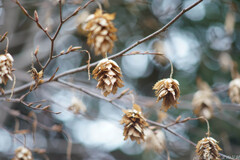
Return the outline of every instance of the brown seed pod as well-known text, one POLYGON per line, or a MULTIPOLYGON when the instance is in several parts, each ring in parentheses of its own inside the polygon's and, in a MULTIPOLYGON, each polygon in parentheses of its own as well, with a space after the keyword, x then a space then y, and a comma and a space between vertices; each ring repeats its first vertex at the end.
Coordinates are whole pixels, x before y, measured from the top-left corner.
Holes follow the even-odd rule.
POLYGON ((155 94, 157 98, 157 102, 162 99, 163 99, 162 106, 162 108, 160 108, 166 112, 172 106, 177 107, 178 101, 177 101, 180 96, 180 93, 179 84, 177 80, 171 78, 167 78, 159 81, 153 86, 153 88, 155 91, 156 89, 155 94))
POLYGON ((144 140, 145 132, 145 127, 149 125, 148 124, 142 114, 142 112, 140 106, 136 104, 134 104, 133 107, 133 109, 125 110, 122 111, 125 113, 120 122, 121 124, 125 124, 124 128, 124 132, 123 134, 125 138, 123 139, 126 140, 130 137, 130 138, 132 141, 136 140, 139 145, 141 140, 145 141, 144 140))
POLYGON ((199 160, 220 160, 219 156, 220 158, 219 152, 221 149, 218 145, 216 140, 211 137, 206 137, 204 138, 197 143, 196 148, 196 152, 199 157, 199 160))
POLYGON ((8 80, 8 79, 12 80, 12 69, 13 61, 14 61, 12 57, 9 53, 4 54, 0 55, 0 84, 4 83, 4 85, 6 85, 8 80))
POLYGON ((233 103, 235 103, 240 104, 240 78, 237 78, 233 80, 229 83, 229 89, 228 93, 230 98, 233 103))
POLYGON ((88 35, 87 43, 94 48, 95 54, 96 55, 100 55, 101 53, 104 58, 105 56, 106 52, 111 53, 114 46, 114 41, 118 40, 117 39, 115 32, 117 31, 112 22, 115 18, 115 14, 102 13, 102 11, 103 10, 99 9, 93 14, 89 15, 86 21, 86 25, 84 25, 84 30, 85 30, 89 32, 88 35))
POLYGON ((95 80, 96 78, 98 82, 97 87, 101 89, 104 96, 106 96, 111 93, 115 94, 117 91, 117 89, 123 87, 123 82, 121 79, 122 75, 120 67, 117 64, 117 63, 112 60, 108 60, 106 57, 105 59, 101 60, 92 73, 95 80))
POLYGON ((11 160, 33 160, 33 157, 31 151, 25 147, 22 146, 18 147, 15 151, 15 157, 11 160))

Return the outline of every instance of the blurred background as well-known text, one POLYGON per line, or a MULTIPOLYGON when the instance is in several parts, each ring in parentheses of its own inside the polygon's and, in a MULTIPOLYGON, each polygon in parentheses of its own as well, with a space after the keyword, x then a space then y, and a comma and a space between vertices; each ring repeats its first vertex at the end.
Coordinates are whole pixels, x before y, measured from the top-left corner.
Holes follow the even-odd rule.
MULTIPOLYGON (((180 115, 184 117, 196 117, 193 112, 192 101, 194 93, 198 90, 196 82, 197 77, 208 83, 213 90, 215 95, 220 98, 222 110, 215 109, 213 117, 209 120, 211 131, 211 136, 218 140, 223 153, 235 157, 240 155, 240 105, 232 104, 228 96, 228 84, 232 80, 230 68, 233 59, 238 65, 240 61, 240 0, 205 0, 186 13, 163 33, 139 45, 130 51, 151 52, 157 52, 164 53, 172 62, 174 66, 173 78, 179 80, 181 93, 178 109, 171 108, 168 112, 168 117, 163 121, 166 125, 180 115)), ((119 122, 123 112, 109 103, 90 96, 80 91, 52 82, 41 86, 27 97, 26 101, 46 100, 46 105, 51 105, 52 111, 62 113, 57 115, 40 111, 34 111, 39 122, 49 127, 61 125, 72 140, 72 160, 148 160, 167 159, 167 152, 158 153, 152 150, 146 150, 144 146, 128 140, 124 142, 123 127, 119 122), (81 114, 75 114, 67 108, 77 103, 81 105, 81 114)), ((118 38, 113 51, 113 55, 164 26, 184 8, 197 1, 195 0, 101 0, 100 2, 104 11, 108 13, 117 13, 114 22, 115 26, 118 30, 117 34, 118 38)), ((34 50, 39 46, 38 56, 42 62, 46 61, 50 52, 50 41, 34 22, 27 18, 13 0, 0 0, 0 34, 3 35, 7 30, 9 39, 9 52, 14 56, 14 73, 17 79, 16 86, 22 85, 31 81, 31 76, 27 71, 31 69, 34 50)), ((28 116, 31 110, 23 105, 4 102, 0 102, 0 160, 11 159, 14 155, 14 150, 22 144, 15 140, 14 136, 23 141, 26 140, 26 146, 33 150, 39 148, 46 150, 46 155, 52 160, 65 160, 68 143, 68 137, 64 134, 37 127, 34 142, 32 133, 27 133, 25 137, 20 134, 13 135, 15 124, 19 122, 20 129, 32 129, 32 124, 9 114, 8 107, 17 110, 22 114, 28 116)), ((169 77, 170 71, 169 61, 164 57, 149 55, 136 55, 132 56, 126 56, 115 59, 121 68, 123 73, 124 87, 119 90, 118 94, 128 88, 133 91, 136 98, 136 103, 142 107, 145 116, 149 119, 157 121, 161 103, 155 103, 156 99, 152 87, 158 80, 169 77)), ((85 9, 65 23, 55 43, 54 54, 60 53, 71 45, 78 46, 90 51, 93 62, 101 59, 101 56, 95 56, 92 49, 86 43, 87 38, 82 29, 82 24, 88 15, 95 12, 99 5, 93 2, 85 9)), ((33 16, 34 10, 38 11, 40 23, 53 35, 59 23, 59 11, 57 0, 20 0, 21 4, 28 10, 29 14, 33 16)), ((164 132, 167 150, 172 160, 180 160, 193 159, 195 148, 188 143, 166 131, 162 130, 164 132)), ((45 77, 51 76, 55 71, 59 67, 58 74, 70 69, 85 65, 88 58, 84 53, 72 52, 72 53, 58 58, 51 62, 45 73, 45 77)), ((174 131, 196 143, 205 136, 207 129, 206 123, 199 121, 191 121, 183 124, 179 124, 171 127, 174 131)), ((87 72, 85 71, 62 78, 100 95, 100 91, 95 88, 97 81, 88 79, 87 72)), ((79 6, 88 2, 80 0, 65 0, 62 10, 65 18, 79 6)), ((127 95, 116 102, 124 108, 132 108, 131 96, 127 95)), ((39 160, 44 159, 44 155, 34 153, 34 159, 39 160)), ((0 43, 0 53, 4 53, 6 42, 0 43)), ((8 83, 4 90, 10 89, 13 83, 8 83)), ((26 92, 15 94, 16 97, 26 92)), ((35 68, 39 69, 36 63, 35 68)), ((112 98, 117 96, 108 96, 112 98)))

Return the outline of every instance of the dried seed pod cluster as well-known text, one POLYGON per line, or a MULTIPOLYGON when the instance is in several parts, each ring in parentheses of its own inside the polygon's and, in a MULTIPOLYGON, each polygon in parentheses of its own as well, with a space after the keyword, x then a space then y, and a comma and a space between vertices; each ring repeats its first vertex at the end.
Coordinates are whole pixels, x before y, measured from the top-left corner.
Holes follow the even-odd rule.
POLYGON ((95 54, 98 55, 102 54, 103 58, 104 57, 107 52, 111 53, 114 46, 114 40, 115 42, 117 38, 115 33, 117 30, 114 26, 112 22, 115 18, 115 14, 102 13, 102 11, 101 9, 97 9, 95 13, 88 16, 86 24, 84 27, 84 28, 87 32, 89 30, 87 43, 94 48, 95 54))
POLYGON ((199 160, 220 160, 219 156, 220 158, 219 152, 221 149, 218 145, 216 140, 211 137, 206 137, 204 138, 197 143, 196 150, 197 155, 199 156, 199 160))
POLYGON ((0 55, 0 84, 4 83, 6 86, 8 79, 12 80, 12 69, 13 61, 14 61, 12 56, 8 53, 0 55))
POLYGON ((15 150, 15 157, 11 160, 33 160, 33 157, 31 151, 25 147, 21 146, 15 150))
POLYGON ((115 94, 117 91, 117 89, 123 87, 123 82, 121 79, 122 75, 120 67, 117 64, 117 63, 112 60, 108 60, 106 57, 105 59, 101 60, 92 73, 95 80, 96 78, 98 82, 97 87, 101 89, 104 96, 106 96, 110 94, 111 93, 115 94))
POLYGON ((233 103, 235 103, 240 104, 240 78, 237 78, 233 80, 229 83, 229 89, 228 93, 230 98, 233 103))
POLYGON ((126 140, 130 137, 130 138, 132 141, 136 140, 139 145, 141 140, 145 141, 144 140, 145 132, 145 127, 149 125, 148 124, 142 114, 142 112, 140 106, 136 104, 134 104, 133 107, 133 109, 125 110, 122 111, 125 113, 120 122, 121 124, 125 124, 124 128, 124 132, 123 134, 125 138, 123 139, 126 140))
POLYGON ((145 148, 148 150, 153 150, 158 153, 162 153, 164 150, 166 146, 165 141, 166 139, 164 134, 162 130, 160 130, 152 131, 151 129, 147 128, 145 131, 145 148))
POLYGON ((162 106, 162 108, 160 108, 166 112, 171 106, 177 107, 178 101, 177 101, 180 96, 180 93, 179 84, 177 80, 171 78, 167 78, 159 81, 153 86, 153 88, 155 91, 156 89, 155 94, 157 98, 157 102, 162 99, 163 99, 162 106))
POLYGON ((192 104, 194 108, 193 110, 194 114, 198 116, 202 116, 206 118, 206 119, 210 119, 213 116, 214 106, 220 106, 220 100, 210 91, 212 90, 200 90, 196 92, 193 97, 192 104))
POLYGON ((206 118, 206 119, 210 119, 213 115, 213 113, 215 106, 219 108, 220 108, 221 104, 221 102, 217 96, 215 96, 210 87, 207 83, 203 81, 199 78, 198 77, 197 82, 198 87, 200 90, 195 93, 192 100, 193 111, 195 115, 200 116, 202 116, 206 118))

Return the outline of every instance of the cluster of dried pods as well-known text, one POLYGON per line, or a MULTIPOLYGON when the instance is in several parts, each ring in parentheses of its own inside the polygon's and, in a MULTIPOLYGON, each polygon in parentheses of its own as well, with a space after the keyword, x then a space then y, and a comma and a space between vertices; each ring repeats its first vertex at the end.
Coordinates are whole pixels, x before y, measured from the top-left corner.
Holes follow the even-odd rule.
MULTIPOLYGON (((116 34, 115 36, 116 29, 111 21, 114 19, 114 14, 109 14, 105 13, 103 14, 101 10, 97 10, 96 12, 88 17, 85 25, 84 26, 88 32, 88 44, 93 47, 96 55, 102 54, 103 58, 92 72, 94 80, 95 79, 98 81, 97 88, 101 89, 104 96, 111 94, 109 93, 115 94, 117 91, 117 89, 123 87, 122 75, 121 70, 117 63, 112 60, 107 59, 107 52, 111 52, 114 45, 113 43, 116 39, 116 34)), ((153 131, 152 126, 149 126, 144 117, 140 106, 136 104, 133 104, 133 109, 123 110, 124 114, 120 123, 124 125, 124 130, 123 134, 126 141, 129 137, 132 141, 136 141, 139 145, 142 141, 146 141, 146 148, 151 148, 160 153, 164 150, 165 146, 165 137, 162 131, 160 130, 153 131)), ((171 77, 160 80, 153 86, 153 90, 155 90, 155 94, 157 98, 157 102, 162 100, 162 105, 161 110, 167 112, 170 107, 173 106, 177 109, 178 100, 180 96, 179 82, 171 77)), ((200 159, 218 159, 220 147, 217 145, 217 141, 210 137, 207 137, 198 142, 196 149, 196 151, 200 159)), ((194 111, 194 112, 200 116, 204 115, 209 118, 212 115, 205 115, 210 113, 205 113, 206 111, 201 107, 203 102, 197 102, 192 105, 197 106, 194 111)))
MULTIPOLYGON (((98 81, 97 88, 101 89, 103 95, 107 97, 110 93, 115 94, 119 88, 123 87, 122 73, 120 68, 116 62, 107 58, 107 53, 111 53, 114 46, 114 42, 117 38, 116 34, 117 30, 112 22, 115 18, 115 14, 104 13, 100 8, 93 14, 89 15, 83 27, 84 30, 88 32, 88 38, 87 43, 94 48, 94 53, 97 55, 101 55, 104 57, 92 72, 93 78, 98 81)), ((165 147, 165 137, 163 132, 148 124, 145 117, 144 117, 140 106, 136 104, 133 104, 133 109, 123 110, 124 114, 120 123, 124 125, 124 140, 130 139, 139 143, 145 141, 149 143, 146 148, 152 148, 161 153, 165 147)), ((173 106, 177 109, 178 100, 180 96, 179 82, 171 77, 160 80, 153 86, 153 89, 157 98, 157 102, 162 100, 161 110, 167 112, 170 107, 173 106)), ((203 82, 199 82, 200 90, 196 92, 193 99, 194 113, 198 116, 202 116, 208 119, 212 117, 214 104, 220 105, 220 100, 215 96, 208 85, 203 82)), ((219 159, 219 152, 221 149, 217 144, 216 140, 208 136, 199 141, 196 147, 197 154, 201 160, 210 159, 219 159)), ((12 73, 13 59, 11 55, 7 53, 0 55, 0 84, 7 84, 8 79, 12 80, 12 73)), ((238 76, 229 83, 229 96, 233 103, 240 103, 240 76, 238 76)), ((31 160, 33 159, 31 151, 24 147, 20 147, 15 150, 16 154, 13 160, 31 160)), ((86 111, 86 107, 79 107, 79 105, 73 105, 68 109, 74 111, 77 115, 82 109, 86 111)), ((32 71, 32 76, 35 81, 38 81, 39 76, 35 76, 32 71)))

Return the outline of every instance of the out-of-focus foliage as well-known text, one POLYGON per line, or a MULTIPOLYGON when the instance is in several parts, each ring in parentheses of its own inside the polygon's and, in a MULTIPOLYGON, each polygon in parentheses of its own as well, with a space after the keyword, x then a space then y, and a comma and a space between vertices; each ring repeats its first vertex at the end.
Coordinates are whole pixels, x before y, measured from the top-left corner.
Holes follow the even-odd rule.
MULTIPOLYGON (((219 146, 223 149, 222 153, 233 156, 239 156, 240 144, 240 106, 231 104, 226 88, 231 79, 231 73, 228 66, 232 59, 240 66, 240 2, 236 0, 206 0, 185 14, 163 33, 131 50, 132 51, 148 52, 161 51, 173 62, 174 68, 173 78, 179 81, 181 93, 179 109, 170 109, 168 118, 163 123, 167 123, 179 115, 183 117, 194 116, 191 103, 193 95, 197 90, 196 78, 200 77, 209 84, 222 103, 222 110, 215 110, 213 118, 209 121, 213 138, 219 141, 219 146)), ((56 124, 62 124, 64 128, 72 138, 72 159, 95 160, 122 160, 128 159, 135 160, 166 159, 166 153, 159 154, 152 151, 145 151, 143 147, 133 142, 123 140, 123 127, 118 123, 121 119, 122 112, 107 103, 70 88, 64 87, 57 83, 50 83, 41 86, 26 98, 30 101, 47 99, 46 105, 51 104, 53 111, 62 113, 57 115, 36 111, 39 122, 46 124, 50 127, 56 124), (84 113, 76 116, 67 108, 72 105, 74 97, 79 99, 87 109, 84 113)), ((101 0, 103 10, 109 13, 116 13, 115 24, 118 39, 112 54, 119 52, 140 39, 154 32, 167 23, 184 8, 196 1, 194 0, 101 0)), ((39 56, 40 60, 46 60, 50 51, 50 45, 49 41, 42 31, 22 13, 20 9, 12 0, 0 0, 0 35, 7 31, 10 42, 9 51, 14 57, 14 66, 17 79, 16 87, 32 80, 28 72, 32 64, 32 54, 39 45, 39 56)), ((159 57, 148 55, 134 55, 115 59, 122 69, 125 87, 120 89, 119 93, 127 88, 133 89, 137 96, 136 101, 143 108, 143 112, 148 119, 158 120, 156 111, 160 109, 161 103, 155 103, 154 93, 151 88, 159 79, 168 78, 170 73, 170 66, 169 62, 159 63, 159 57)), ((81 26, 87 16, 93 13, 99 7, 97 3, 93 3, 64 25, 56 41, 55 54, 67 49, 70 45, 79 46, 92 52, 94 51, 86 45, 87 38, 81 26)), ((31 134, 26 134, 26 143, 29 148, 44 148, 51 160, 66 160, 67 138, 62 134, 37 128, 35 143, 31 134)), ((0 159, 9 159, 14 157, 14 150, 21 145, 17 140, 13 141, 13 137, 1 127, 2 126, 14 132, 15 119, 2 109, 1 106, 8 106, 18 110, 23 114, 27 115, 31 110, 19 104, 13 104, 0 102, 0 109, 0 159)), ((48 31, 54 33, 59 23, 59 14, 56 0, 20 0, 31 16, 37 9, 39 16, 39 21, 44 27, 48 27, 48 31)), ((172 159, 193 159, 195 148, 172 134, 164 131, 166 138, 166 146, 172 159)), ((44 76, 52 75, 58 66, 60 67, 58 73, 86 64, 87 54, 72 53, 52 61, 44 76)), ((206 133, 206 124, 199 121, 192 121, 172 127, 176 132, 197 143, 206 133)), ((96 82, 94 80, 88 81, 87 72, 81 72, 65 78, 88 89, 99 94, 101 93, 95 89, 96 82)), ((64 18, 72 12, 81 4, 82 0, 66 0, 62 9, 64 18)), ((132 107, 131 100, 127 99, 118 100, 119 104, 128 108, 132 107)), ((31 125, 20 119, 20 128, 25 129, 30 129, 31 125)), ((0 44, 1 53, 4 53, 5 43, 0 44)), ((41 155, 34 153, 35 159, 43 159, 41 155)), ((92 55, 92 62, 102 58, 92 55)), ((20 139, 25 139, 20 135, 15 136, 20 139)))

